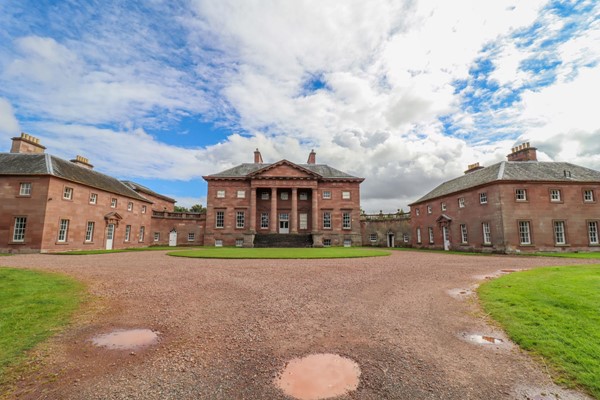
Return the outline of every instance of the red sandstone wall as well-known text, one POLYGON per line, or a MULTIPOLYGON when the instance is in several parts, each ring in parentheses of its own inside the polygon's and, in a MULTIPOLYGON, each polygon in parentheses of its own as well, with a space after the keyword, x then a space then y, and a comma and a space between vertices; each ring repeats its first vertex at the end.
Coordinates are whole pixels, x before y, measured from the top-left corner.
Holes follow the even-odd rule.
POLYGON ((152 210, 161 211, 174 212, 175 203, 166 200, 146 193, 141 191, 141 195, 149 200, 153 203, 150 207, 152 210))
POLYGON ((152 241, 152 245, 169 246, 169 235, 172 230, 175 229, 177 233, 177 246, 202 246, 204 243, 204 230, 206 222, 206 215, 202 214, 197 218, 192 219, 154 217, 152 218, 151 235, 149 239, 152 241), (188 241, 188 233, 194 233, 194 241, 188 241), (159 241, 154 240, 156 232, 159 234, 159 241))

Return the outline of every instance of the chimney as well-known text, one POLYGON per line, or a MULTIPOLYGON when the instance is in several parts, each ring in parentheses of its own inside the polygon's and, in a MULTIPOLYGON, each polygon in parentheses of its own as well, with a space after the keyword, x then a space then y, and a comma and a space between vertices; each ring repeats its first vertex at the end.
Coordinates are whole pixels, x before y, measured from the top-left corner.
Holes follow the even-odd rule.
POLYGON ((46 148, 39 143, 39 139, 30 135, 25 133, 21 133, 21 136, 12 138, 12 146, 10 152, 13 153, 44 153, 46 148))
POLYGON ((310 153, 307 162, 307 164, 316 164, 316 154, 313 148, 310 153))
POLYGON ((254 163, 257 164, 262 164, 263 162, 263 160, 260 152, 257 147, 254 153, 254 163))
POLYGON ((466 174, 479 170, 484 168, 482 165, 481 167, 478 161, 477 163, 471 164, 469 164, 467 170, 463 172, 466 174))
POLYGON ((73 163, 88 169, 93 169, 93 165, 90 164, 88 158, 83 157, 79 155, 77 155, 75 159, 69 160, 73 163))
POLYGON ((531 147, 529 141, 522 144, 512 148, 511 154, 507 155, 507 161, 537 161, 537 156, 536 152, 537 148, 531 147))

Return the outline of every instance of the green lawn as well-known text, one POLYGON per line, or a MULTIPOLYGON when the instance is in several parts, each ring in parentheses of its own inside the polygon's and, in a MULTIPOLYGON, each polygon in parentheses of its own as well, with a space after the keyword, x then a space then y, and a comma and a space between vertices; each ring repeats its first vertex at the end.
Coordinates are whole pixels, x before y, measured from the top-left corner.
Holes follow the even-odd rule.
POLYGON ((83 295, 83 285, 72 279, 63 275, 8 268, 0 268, 0 383, 2 383, 4 374, 8 367, 15 366, 25 359, 25 352, 60 330, 69 320, 73 312, 78 308, 83 295))
POLYGON ((347 247, 307 248, 262 248, 206 247, 198 250, 169 252, 168 255, 181 257, 204 258, 248 259, 311 259, 334 258, 351 258, 364 257, 385 256, 390 255, 390 251, 385 251, 367 248, 347 247))
POLYGON ((581 252, 577 253, 569 252, 563 252, 559 253, 551 252, 539 252, 530 254, 536 256, 555 257, 572 258, 595 259, 600 259, 600 252, 581 252))
POLYGON ((181 250, 186 249, 197 248, 198 247, 181 246, 177 247, 163 246, 153 246, 149 247, 131 248, 122 249, 104 250, 100 249, 96 250, 78 250, 62 252, 50 253, 48 254, 65 255, 79 255, 102 254, 110 253, 133 252, 148 251, 171 250, 181 250))
POLYGON ((582 386, 600 400, 600 264, 595 265, 556 267, 543 268, 515 273, 484 283, 478 290, 484 310, 502 325, 512 340, 525 349, 544 359, 553 368, 555 380, 568 386, 582 386))
POLYGON ((397 248, 390 248, 398 251, 413 251, 422 252, 437 253, 444 254, 467 255, 484 256, 495 255, 499 255, 494 253, 474 252, 461 251, 449 250, 450 251, 436 249, 416 248, 402 247, 397 248))

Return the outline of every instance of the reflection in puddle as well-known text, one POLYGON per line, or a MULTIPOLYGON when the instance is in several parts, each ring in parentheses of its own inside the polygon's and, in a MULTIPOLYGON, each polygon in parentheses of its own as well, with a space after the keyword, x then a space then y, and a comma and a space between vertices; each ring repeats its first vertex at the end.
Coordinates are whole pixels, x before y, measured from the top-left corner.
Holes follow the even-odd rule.
POLYGON ((467 335, 466 338, 470 341, 479 344, 503 344, 504 340, 490 336, 484 335, 471 334, 473 335, 467 335))
POLYGON ((471 289, 466 289, 459 288, 455 289, 451 289, 446 292, 452 297, 456 299, 461 300, 465 299, 473 295, 474 291, 471 289))
POLYGON ((279 377, 275 379, 275 385, 288 395, 297 399, 308 400, 324 399, 342 395, 356 389, 359 383, 360 369, 357 363, 349 359, 333 354, 315 354, 300 358, 294 359, 289 362, 279 377))
POLYGON ((149 329, 133 329, 131 330, 118 330, 107 334, 99 335, 93 338, 92 341, 96 346, 105 347, 109 349, 124 350, 136 349, 145 346, 152 345, 158 341, 158 337, 156 333, 149 329))

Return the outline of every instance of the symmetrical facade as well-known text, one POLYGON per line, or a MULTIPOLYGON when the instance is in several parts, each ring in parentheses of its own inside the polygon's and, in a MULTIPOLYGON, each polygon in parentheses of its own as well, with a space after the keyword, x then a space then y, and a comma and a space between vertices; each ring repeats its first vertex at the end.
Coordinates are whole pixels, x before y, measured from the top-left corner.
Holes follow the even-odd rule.
POLYGON ((352 176, 329 166, 316 163, 316 153, 311 152, 306 164, 297 164, 284 160, 271 164, 263 162, 261 155, 257 148, 254 155, 254 163, 242 164, 228 170, 203 177, 208 182, 205 245, 253 247, 256 239, 262 235, 311 235, 313 246, 355 246, 361 244, 360 225, 360 183, 365 179, 352 176))
POLYGON ((526 143, 513 149, 507 160, 485 168, 475 164, 470 166, 465 175, 442 184, 411 205, 411 223, 414 247, 501 252, 560 251, 598 250, 600 244, 599 238, 600 220, 600 172, 564 162, 538 162, 535 148, 526 143))

